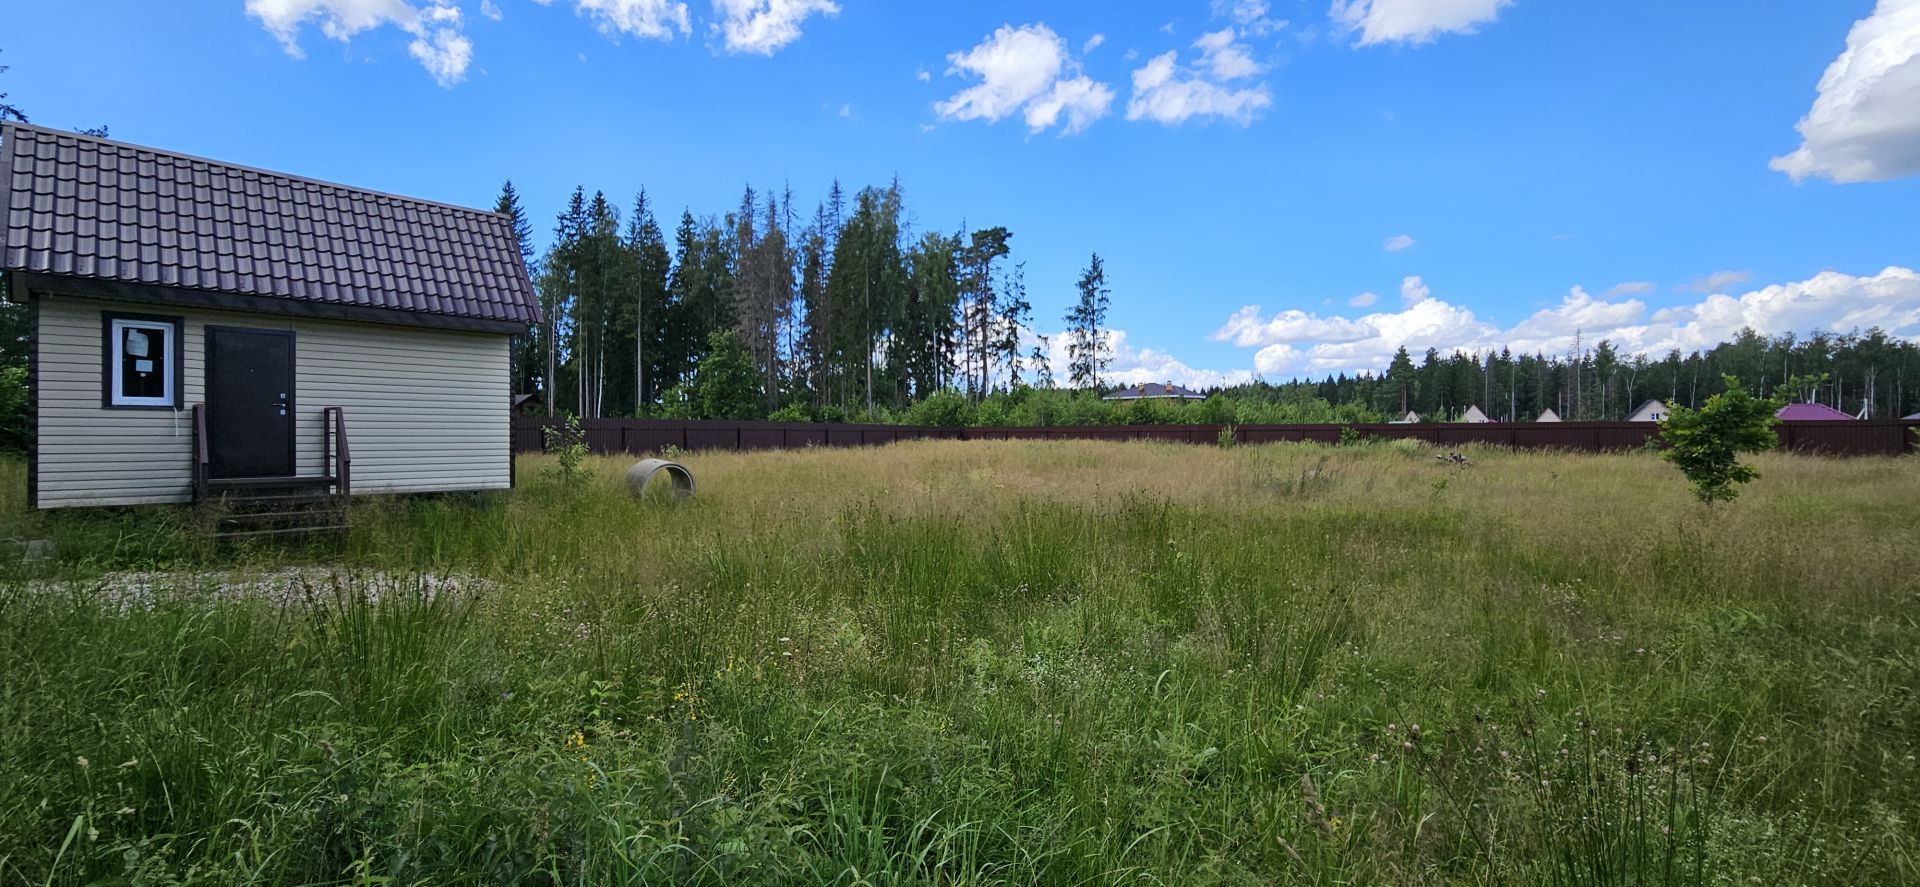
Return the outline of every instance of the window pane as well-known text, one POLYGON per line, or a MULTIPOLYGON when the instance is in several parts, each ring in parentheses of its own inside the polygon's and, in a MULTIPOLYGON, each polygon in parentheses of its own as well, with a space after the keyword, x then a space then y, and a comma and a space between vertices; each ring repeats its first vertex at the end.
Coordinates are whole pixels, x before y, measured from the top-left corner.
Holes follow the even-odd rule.
POLYGON ((168 331, 162 328, 129 328, 122 328, 120 372, 121 376, 121 396, 125 398, 165 398, 169 395, 166 386, 165 361, 169 350, 165 341, 168 331))

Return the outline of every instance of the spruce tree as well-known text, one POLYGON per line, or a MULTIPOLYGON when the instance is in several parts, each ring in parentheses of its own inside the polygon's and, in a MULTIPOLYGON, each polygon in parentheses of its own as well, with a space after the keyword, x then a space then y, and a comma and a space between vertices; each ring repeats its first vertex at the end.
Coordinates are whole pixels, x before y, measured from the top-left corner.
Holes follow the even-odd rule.
MULTIPOLYGON (((515 393, 532 393, 538 389, 543 346, 541 335, 544 327, 536 326, 512 337, 510 348, 512 388, 515 393)), ((529 280, 535 279, 537 261, 533 251, 531 222, 527 217, 513 184, 510 180, 504 183, 494 211, 509 218, 520 252, 524 270, 529 280)))
POLYGON ((1106 341, 1105 318, 1110 304, 1103 259, 1095 252, 1077 283, 1078 299, 1066 314, 1069 360, 1069 381, 1072 386, 1098 392, 1100 388, 1100 374, 1110 362, 1110 344, 1106 341))

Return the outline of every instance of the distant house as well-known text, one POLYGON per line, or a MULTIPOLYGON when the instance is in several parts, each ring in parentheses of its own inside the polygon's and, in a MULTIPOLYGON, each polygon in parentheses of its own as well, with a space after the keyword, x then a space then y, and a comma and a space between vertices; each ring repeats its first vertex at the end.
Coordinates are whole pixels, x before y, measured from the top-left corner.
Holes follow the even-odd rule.
POLYGON ((1103 397, 1103 400, 1116 402, 1163 399, 1185 401, 1206 399, 1204 395, 1169 382, 1163 383, 1148 383, 1119 390, 1103 397))
POLYGON ((1535 421, 1539 423, 1560 423, 1564 420, 1553 410, 1549 408, 1543 411, 1535 421))
POLYGON ((512 408, 515 413, 521 415, 536 415, 545 405, 539 395, 534 393, 523 393, 512 395, 512 408))
POLYGON ((1405 415, 1399 418, 1391 420, 1389 424, 1418 424, 1423 420, 1417 412, 1412 411, 1408 411, 1405 415))
POLYGON ((1475 424, 1486 424, 1493 423, 1494 420, 1485 415, 1477 406, 1470 406, 1466 412, 1457 420, 1462 423, 1475 424))
POLYGON ((1822 404, 1814 403, 1789 404, 1776 412, 1776 418, 1782 421, 1854 421, 1856 417, 1822 404))
POLYGON ((1916 414, 1905 417, 1902 421, 1910 421, 1908 422, 1920 421, 1920 413, 1916 413, 1916 414))
POLYGON ((1659 399, 1652 399, 1643 403, 1633 411, 1626 421, 1640 423, 1655 423, 1660 422, 1667 418, 1671 411, 1669 406, 1659 399))
POLYGON ((0 269, 10 276, 10 297, 26 306, 30 341, 28 501, 37 508, 174 503, 262 491, 324 496, 503 489, 511 487, 509 341, 540 318, 512 222, 501 214, 405 198, 10 121, 0 129, 0 269))

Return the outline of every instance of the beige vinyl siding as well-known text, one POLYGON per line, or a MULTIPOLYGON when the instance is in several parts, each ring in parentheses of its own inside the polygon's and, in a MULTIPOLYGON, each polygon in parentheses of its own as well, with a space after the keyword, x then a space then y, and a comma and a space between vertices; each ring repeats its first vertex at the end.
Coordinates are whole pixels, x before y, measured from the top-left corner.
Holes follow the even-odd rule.
POLYGON ((39 298, 37 503, 43 508, 185 502, 191 500, 191 406, 203 400, 204 328, 209 325, 293 331, 295 339, 295 423, 297 471, 303 475, 323 474, 323 407, 345 407, 352 456, 354 493, 454 491, 510 487, 508 340, 506 336, 100 301, 44 294, 39 298), (183 403, 175 410, 119 410, 102 408, 102 313, 183 317, 183 403))

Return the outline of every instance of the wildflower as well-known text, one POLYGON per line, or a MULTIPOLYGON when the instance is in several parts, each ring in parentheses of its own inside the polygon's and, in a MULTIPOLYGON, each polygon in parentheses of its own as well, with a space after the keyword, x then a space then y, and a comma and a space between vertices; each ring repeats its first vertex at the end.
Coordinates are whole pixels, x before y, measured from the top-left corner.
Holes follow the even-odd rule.
POLYGON ((568 748, 583 749, 587 746, 587 742, 583 732, 577 729, 567 739, 568 748))
POLYGON ((86 769, 90 767, 90 762, 85 756, 79 756, 75 758, 77 764, 81 769, 86 769))
POLYGON ((125 816, 134 814, 136 811, 130 807, 124 807, 115 812, 119 815, 125 816))
POLYGON ((1422 737, 1420 725, 1416 724, 1412 724, 1409 729, 1411 737, 1415 740, 1419 740, 1422 737))
POLYGON ((1406 741, 1402 744, 1404 750, 1410 751, 1415 747, 1411 741, 1406 741))

